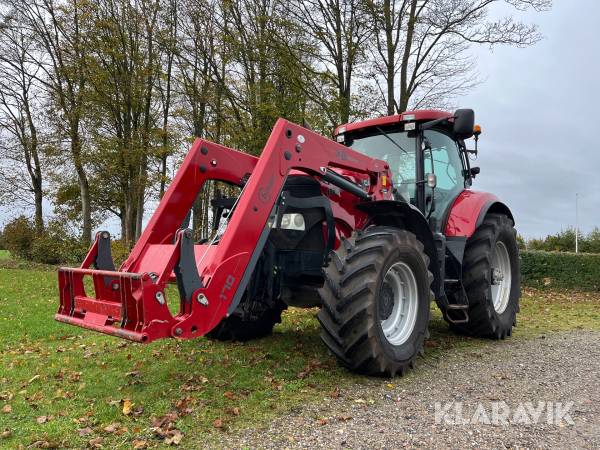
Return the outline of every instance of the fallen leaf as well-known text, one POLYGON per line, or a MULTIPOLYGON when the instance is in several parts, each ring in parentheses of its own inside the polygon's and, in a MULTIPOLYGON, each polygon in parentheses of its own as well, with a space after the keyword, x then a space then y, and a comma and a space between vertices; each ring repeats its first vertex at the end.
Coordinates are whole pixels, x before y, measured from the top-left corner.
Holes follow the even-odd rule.
POLYGON ((120 423, 116 422, 115 423, 111 423, 111 424, 103 428, 104 431, 108 433, 115 433, 120 427, 120 423))
POLYGON ((134 405, 131 401, 130 399, 125 399, 124 398, 123 403, 122 411, 124 415, 128 415, 131 414, 132 410, 132 408, 134 405))
POLYGON ((192 398, 188 396, 183 398, 182 398, 176 402, 175 407, 178 411, 187 413, 188 415, 191 411, 190 404, 192 402, 192 398))
POLYGON ((53 446, 49 441, 45 440, 37 440, 28 446, 27 448, 53 448, 57 446, 53 446))
POLYGON ((136 450, 144 449, 148 448, 148 442, 144 440, 139 439, 135 439, 132 441, 133 447, 133 449, 136 450))
POLYGON ((36 375, 32 377, 28 382, 28 384, 30 384, 34 382, 35 381, 40 378, 40 375, 36 375))
POLYGON ((174 429, 169 431, 170 436, 165 439, 165 443, 168 445, 179 445, 183 437, 183 435, 180 430, 174 429))
POLYGON ((96 437, 98 438, 91 439, 88 443, 88 445, 92 448, 102 448, 102 444, 103 438, 101 437, 96 437))
POLYGON ((318 419, 317 423, 321 426, 327 425, 330 422, 327 419, 323 418, 319 419, 318 419))
POLYGON ((297 378, 302 379, 303 379, 308 375, 309 375, 312 370, 310 367, 309 367, 302 371, 297 374, 297 378))
POLYGON ((173 422, 179 418, 178 414, 173 412, 160 417, 154 417, 151 419, 152 427, 159 429, 157 428, 167 427, 173 422))
POLYGON ((9 429, 4 429, 0 434, 0 438, 4 439, 10 437, 12 435, 12 431, 9 429))
POLYGON ((38 418, 37 416, 36 422, 39 424, 43 424, 47 422, 48 421, 48 417, 46 416, 39 416, 38 418))
POLYGON ((351 416, 347 414, 344 414, 339 416, 336 418, 340 421, 347 421, 352 420, 352 416, 351 416))
POLYGON ((227 408, 226 411, 227 413, 235 416, 239 416, 240 414, 240 410, 238 407, 234 407, 232 408, 227 408))
POLYGON ((138 370, 133 370, 135 371, 128 372, 127 371, 126 376, 131 377, 138 377, 140 375, 140 371, 138 370))
POLYGON ((221 428, 223 427, 223 423, 221 419, 219 418, 213 422, 213 426, 216 428, 221 428))
POLYGON ((87 435, 93 433, 93 431, 91 428, 88 427, 84 428, 78 429, 78 432, 81 437, 82 435, 82 437, 87 435))
POLYGON ((235 398, 235 397, 234 393, 230 391, 227 391, 222 395, 230 400, 234 400, 235 398))
POLYGON ((82 373, 83 372, 71 372, 69 376, 70 381, 72 382, 76 382, 80 381, 82 373))
POLYGON ((2 409, 3 414, 4 413, 8 413, 12 412, 12 406, 10 404, 6 404, 2 409))

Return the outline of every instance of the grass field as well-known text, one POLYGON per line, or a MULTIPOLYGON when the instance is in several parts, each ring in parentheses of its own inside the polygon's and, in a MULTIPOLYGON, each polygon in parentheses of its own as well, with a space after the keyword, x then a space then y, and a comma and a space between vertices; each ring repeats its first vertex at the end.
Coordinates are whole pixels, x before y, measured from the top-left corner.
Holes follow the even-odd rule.
POLYGON ((3 260, 10 259, 10 253, 6 250, 0 250, 0 260, 3 260))
MULTIPOLYGON (((144 346, 119 340, 54 322, 53 315, 57 306, 56 274, 52 271, 2 268, 0 272, 0 359, 2 370, 0 377, 0 447, 14 448, 18 446, 61 447, 148 448, 180 443, 185 448, 208 442, 217 442, 221 433, 244 426, 259 425, 304 403, 316 401, 354 383, 389 383, 389 380, 369 379, 352 375, 340 368, 319 342, 316 310, 289 310, 273 336, 244 345, 215 343, 203 338, 181 342, 166 340, 144 346)), ((519 325, 512 339, 524 339, 555 331, 577 328, 600 329, 600 295, 528 291, 523 296, 519 325)), ((436 312, 431 324, 432 336, 427 345, 425 360, 431 362, 443 352, 456 352, 479 346, 494 346, 493 342, 456 336, 449 331, 436 312)))

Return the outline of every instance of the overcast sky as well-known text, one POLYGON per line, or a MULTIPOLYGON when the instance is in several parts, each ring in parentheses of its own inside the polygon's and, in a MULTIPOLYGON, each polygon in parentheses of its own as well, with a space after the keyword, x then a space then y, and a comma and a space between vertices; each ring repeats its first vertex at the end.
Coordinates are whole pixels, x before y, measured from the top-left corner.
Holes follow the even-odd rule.
POLYGON ((477 50, 479 70, 485 81, 460 102, 461 106, 475 108, 477 122, 481 124, 483 132, 479 142, 480 153, 477 163, 482 169, 472 188, 495 193, 512 208, 518 229, 526 237, 542 236, 575 225, 575 194, 579 193, 579 227, 586 232, 600 225, 600 49, 600 0, 556 0, 550 12, 525 14, 524 20, 538 23, 545 39, 526 50, 498 46, 492 53, 486 48, 477 50))
MULTIPOLYGON (((523 14, 522 20, 539 24, 544 40, 529 48, 496 47, 492 52, 487 48, 474 49, 478 58, 478 70, 484 81, 467 96, 457 101, 460 106, 475 108, 477 121, 484 129, 479 143, 480 153, 476 165, 481 166, 481 173, 475 181, 473 189, 494 192, 513 209, 519 232, 528 238, 544 236, 575 224, 575 194, 579 192, 579 221, 582 231, 587 232, 600 224, 600 39, 600 0, 556 0, 552 10, 547 12, 523 14)), ((6 208, 0 211, 0 224, 15 213, 6 208)))

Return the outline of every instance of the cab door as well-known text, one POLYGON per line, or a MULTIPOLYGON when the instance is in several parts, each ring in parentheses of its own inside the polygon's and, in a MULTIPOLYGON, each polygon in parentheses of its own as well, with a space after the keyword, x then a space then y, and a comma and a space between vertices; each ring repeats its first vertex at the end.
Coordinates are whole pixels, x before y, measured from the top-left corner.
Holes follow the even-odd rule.
POLYGON ((466 187, 464 167, 459 148, 455 140, 449 135, 442 131, 433 129, 424 131, 423 136, 423 141, 428 143, 432 150, 424 150, 424 158, 425 174, 434 173, 437 179, 436 188, 432 189, 425 185, 425 213, 429 218, 430 223, 435 231, 440 231, 444 216, 456 198, 466 187))

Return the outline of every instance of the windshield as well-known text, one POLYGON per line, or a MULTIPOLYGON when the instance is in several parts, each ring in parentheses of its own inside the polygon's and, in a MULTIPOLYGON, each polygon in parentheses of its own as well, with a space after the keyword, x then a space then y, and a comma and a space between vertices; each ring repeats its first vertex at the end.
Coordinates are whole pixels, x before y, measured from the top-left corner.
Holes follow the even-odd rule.
MULTIPOLYGON (((424 174, 435 173, 437 180, 437 186, 434 191, 425 185, 425 199, 424 211, 432 217, 437 223, 441 223, 443 215, 454 199, 465 187, 464 169, 459 150, 455 141, 449 134, 436 130, 427 130, 423 132, 424 141, 432 149, 424 151, 424 174)), ((389 131, 387 136, 382 133, 368 136, 355 138, 350 144, 351 148, 373 158, 385 161, 389 164, 392 175, 392 180, 397 191, 395 195, 406 201, 416 205, 416 143, 412 133, 393 131, 389 131)))
POLYGON ((393 179, 392 181, 398 192, 406 201, 415 203, 416 182, 415 178, 416 174, 415 137, 409 137, 408 132, 388 132, 387 136, 380 134, 354 139, 350 146, 353 149, 373 158, 379 159, 385 161, 389 164, 393 179))

